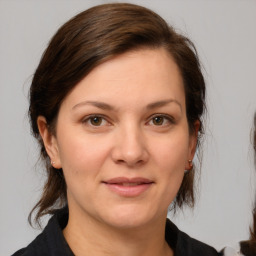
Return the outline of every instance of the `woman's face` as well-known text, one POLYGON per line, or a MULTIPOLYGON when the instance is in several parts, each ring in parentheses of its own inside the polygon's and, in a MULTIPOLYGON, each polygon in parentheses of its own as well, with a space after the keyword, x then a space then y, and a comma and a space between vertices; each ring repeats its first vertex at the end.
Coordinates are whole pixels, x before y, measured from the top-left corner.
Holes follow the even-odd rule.
MULTIPOLYGON (((56 136, 47 135, 47 131, 41 133, 44 139, 49 156, 55 163, 54 167, 63 169, 66 182, 69 208, 73 215, 120 228, 136 227, 150 223, 166 217, 168 206, 174 199, 180 187, 184 174, 185 169, 189 168, 188 160, 193 158, 196 142, 196 136, 189 133, 186 113, 184 89, 181 75, 176 64, 164 49, 148 49, 126 53, 104 63, 92 70, 67 96, 60 107, 56 128, 56 136)), ((38 122, 39 126, 43 126, 39 118, 38 122)))

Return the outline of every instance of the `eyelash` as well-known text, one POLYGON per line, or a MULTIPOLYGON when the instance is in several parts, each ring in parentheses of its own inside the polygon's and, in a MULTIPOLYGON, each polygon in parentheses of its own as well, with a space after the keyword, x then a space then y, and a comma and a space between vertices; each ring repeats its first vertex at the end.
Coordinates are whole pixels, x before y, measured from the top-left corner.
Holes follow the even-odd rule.
MULTIPOLYGON (((82 123, 87 124, 88 124, 92 127, 100 127, 102 126, 102 122, 104 122, 108 123, 109 126, 110 124, 110 123, 106 118, 105 116, 98 114, 88 115, 84 120, 83 118, 82 123), (93 125, 92 122, 93 118, 99 118, 101 119, 101 123, 98 125, 93 125)), ((162 118, 163 120, 163 122, 158 125, 156 124, 151 124, 154 126, 167 126, 169 124, 175 124, 175 121, 173 117, 165 114, 153 114, 146 123, 150 125, 150 122, 154 122, 154 118, 162 118), (168 124, 165 123, 168 122, 168 124)))
POLYGON ((105 122, 109 123, 106 118, 105 116, 98 114, 92 114, 94 115, 90 115, 83 119, 82 122, 83 124, 87 124, 91 126, 92 127, 99 127, 103 125, 100 124, 99 126, 95 125, 92 124, 92 119, 95 118, 101 118, 102 121, 105 122))
POLYGON ((163 122, 168 122, 168 124, 164 124, 158 125, 155 124, 154 126, 167 126, 169 124, 175 124, 175 120, 172 116, 164 114, 154 114, 154 115, 150 117, 149 121, 147 123, 153 122, 154 118, 162 118, 164 119, 163 122))

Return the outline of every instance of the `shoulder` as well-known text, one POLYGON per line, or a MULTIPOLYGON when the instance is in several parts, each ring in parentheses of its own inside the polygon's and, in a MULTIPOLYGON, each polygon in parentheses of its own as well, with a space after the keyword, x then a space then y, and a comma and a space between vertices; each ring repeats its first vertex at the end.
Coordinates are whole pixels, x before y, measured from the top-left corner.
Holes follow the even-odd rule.
POLYGON ((26 247, 15 252, 12 256, 32 256, 46 255, 50 255, 49 253, 47 239, 47 233, 44 231, 38 236, 26 247))
POLYGON ((58 255, 67 256, 72 256, 74 255, 66 242, 64 237, 62 233, 62 229, 66 226, 68 215, 67 209, 64 208, 56 212, 56 213, 49 221, 47 225, 41 234, 36 237, 27 247, 19 250, 11 256, 46 256, 44 255, 53 256, 60 256, 58 255))
POLYGON ((214 249, 214 248, 204 243, 193 238, 192 238, 183 232, 181 231, 180 230, 179 237, 177 245, 177 248, 180 253, 178 255, 205 256, 205 255, 210 256, 219 256, 223 254, 218 252, 214 249))
POLYGON ((25 253, 26 249, 25 248, 18 250, 18 251, 11 255, 12 256, 25 256, 26 254, 25 253))
POLYGON ((167 229, 169 229, 170 230, 166 232, 166 239, 168 243, 169 243, 171 247, 174 247, 175 253, 176 256, 203 256, 207 255, 208 256, 219 256, 224 255, 220 252, 218 252, 212 247, 191 237, 185 233, 179 230, 171 221, 167 220, 167 229), (168 238, 170 240, 169 241, 174 239, 175 237, 175 245, 171 244, 173 242, 168 242, 168 238))

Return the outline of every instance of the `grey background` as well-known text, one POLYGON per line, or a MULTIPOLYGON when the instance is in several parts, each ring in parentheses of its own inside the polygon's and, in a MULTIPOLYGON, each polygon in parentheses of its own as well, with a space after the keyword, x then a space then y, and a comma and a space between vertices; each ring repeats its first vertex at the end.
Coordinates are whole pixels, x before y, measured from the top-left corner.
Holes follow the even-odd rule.
MULTIPOLYGON (((256 1, 250 0, 165 0, 140 0, 128 2, 144 5, 159 13, 171 24, 191 38, 195 43, 204 66, 208 92, 208 112, 200 190, 196 209, 179 212, 176 217, 170 216, 178 226, 192 236, 210 244, 219 249, 226 245, 248 238, 248 229, 251 219, 251 208, 254 197, 255 180, 252 148, 250 134, 253 122, 253 114, 256 108, 256 1)), ((32 229, 27 222, 27 215, 39 197, 44 178, 43 172, 39 165, 35 168, 38 155, 36 146, 30 134, 26 113, 28 105, 27 94, 32 75, 50 38, 60 25, 77 13, 91 6, 109 1, 64 0, 60 1, 12 0, 0 0, 0 164, 0 255, 8 255, 27 244, 41 231, 32 229)))

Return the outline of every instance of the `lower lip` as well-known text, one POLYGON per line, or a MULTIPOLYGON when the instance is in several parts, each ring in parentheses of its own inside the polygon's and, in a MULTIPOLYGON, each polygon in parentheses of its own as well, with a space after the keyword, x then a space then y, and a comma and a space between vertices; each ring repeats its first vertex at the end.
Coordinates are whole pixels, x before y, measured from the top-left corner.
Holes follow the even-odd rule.
POLYGON ((104 183, 111 191, 121 196, 126 197, 135 197, 140 195, 147 191, 149 189, 150 189, 153 184, 154 183, 147 183, 134 186, 125 186, 118 184, 114 184, 104 183))

